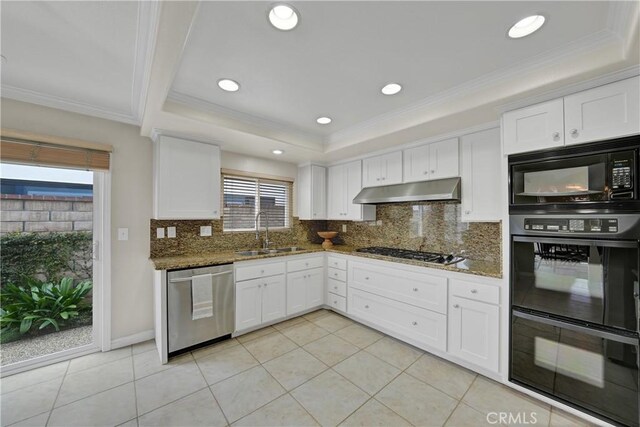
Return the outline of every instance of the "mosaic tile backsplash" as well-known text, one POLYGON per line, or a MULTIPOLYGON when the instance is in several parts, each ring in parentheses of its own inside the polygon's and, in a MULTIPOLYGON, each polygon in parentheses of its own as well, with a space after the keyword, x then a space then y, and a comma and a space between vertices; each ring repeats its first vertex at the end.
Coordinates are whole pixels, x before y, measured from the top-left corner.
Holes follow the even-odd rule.
MULTIPOLYGON (((501 223, 466 223, 461 221, 461 207, 460 203, 444 202, 386 204, 377 206, 377 219, 383 222, 381 226, 373 222, 332 221, 303 221, 293 218, 292 228, 288 230, 270 230, 269 235, 275 246, 287 246, 305 243, 321 243, 322 239, 317 236, 317 231, 328 230, 339 231, 339 236, 333 240, 335 244, 344 244, 356 247, 380 246, 445 253, 459 253, 464 250, 467 257, 473 259, 501 263, 501 223), (342 224, 347 224, 347 233, 342 232, 342 224)), ((150 222, 150 258, 255 248, 260 245, 253 232, 222 232, 222 220, 152 220, 150 222), (156 239, 156 227, 177 226, 177 238, 156 239), (199 236, 200 226, 211 225, 213 232, 211 237, 203 237, 199 236)), ((261 238, 265 234, 261 230, 261 238)))

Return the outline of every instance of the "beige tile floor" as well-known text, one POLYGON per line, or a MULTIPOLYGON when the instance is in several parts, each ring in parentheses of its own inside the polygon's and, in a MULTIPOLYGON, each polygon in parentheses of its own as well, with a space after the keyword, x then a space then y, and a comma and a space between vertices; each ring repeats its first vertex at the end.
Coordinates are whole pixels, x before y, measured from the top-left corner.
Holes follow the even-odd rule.
POLYGON ((534 413, 539 426, 569 426, 588 425, 580 420, 483 377, 325 310, 321 310, 243 336, 179 356, 166 365, 160 364, 152 341, 104 353, 98 353, 1 379, 1 426, 101 426, 106 425, 139 426, 337 426, 473 426, 490 425, 485 416, 490 412, 534 413))

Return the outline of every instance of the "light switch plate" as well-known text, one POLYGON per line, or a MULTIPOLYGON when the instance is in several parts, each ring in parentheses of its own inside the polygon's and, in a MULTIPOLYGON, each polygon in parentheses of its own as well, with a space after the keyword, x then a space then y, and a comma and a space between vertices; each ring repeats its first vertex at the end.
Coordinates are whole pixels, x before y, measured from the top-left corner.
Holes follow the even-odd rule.
POLYGON ((118 228, 118 240, 121 241, 127 241, 128 239, 128 228, 118 228))
POLYGON ((165 238, 165 229, 163 228, 157 228, 156 230, 157 234, 156 237, 157 239, 161 239, 165 238))
POLYGON ((200 229, 200 236, 205 236, 203 237, 212 236, 212 226, 201 226, 200 229))
POLYGON ((176 236, 176 227, 167 227, 167 237, 170 238, 175 238, 176 236))
POLYGON ((347 232, 347 226, 348 225, 344 224, 342 226, 342 232, 345 233, 347 232))

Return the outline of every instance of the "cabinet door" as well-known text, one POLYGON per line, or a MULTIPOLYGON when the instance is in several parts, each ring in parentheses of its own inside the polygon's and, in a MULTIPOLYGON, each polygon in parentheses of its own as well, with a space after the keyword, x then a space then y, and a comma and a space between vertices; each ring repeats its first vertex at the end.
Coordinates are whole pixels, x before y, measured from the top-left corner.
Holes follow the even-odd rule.
POLYGON ((565 121, 565 143, 569 145, 639 133, 640 129, 640 76, 606 85, 565 97, 564 101, 565 121))
POLYGON ((287 316, 304 311, 307 307, 307 284, 306 284, 308 272, 305 270, 287 274, 286 311, 287 316))
POLYGON ((459 160, 458 139, 455 138, 450 139, 429 144, 429 179, 439 179, 459 176, 459 160))
POLYGON ((285 275, 278 275, 262 279, 262 323, 270 322, 270 321, 285 317, 286 313, 286 290, 285 275))
POLYGON ((380 166, 380 183, 383 185, 397 184, 402 182, 402 151, 398 151, 379 156, 380 166))
POLYGON ((497 128, 462 136, 462 190, 461 205, 463 221, 498 221, 501 217, 500 209, 502 189, 501 170, 500 135, 499 127, 497 128))
POLYGON ((361 161, 355 161, 345 165, 345 170, 344 181, 339 184, 347 190, 343 194, 346 209, 345 210, 345 214, 341 219, 356 220, 362 220, 362 205, 353 203, 353 199, 358 195, 362 188, 362 165, 361 161))
POLYGON ((347 185, 344 180, 345 172, 345 165, 340 165, 328 168, 327 214, 327 218, 333 220, 338 220, 345 219, 346 213, 346 189, 347 185))
POLYGON ((382 185, 381 178, 381 164, 380 157, 373 157, 362 160, 362 187, 372 187, 382 185))
POLYGON ((448 326, 449 330, 449 352, 455 356, 496 373, 499 368, 499 308, 493 305, 470 300, 451 295, 450 301, 448 326))
POLYGON ((296 187, 296 197, 297 213, 300 220, 312 220, 312 178, 311 165, 298 168, 296 187))
POLYGON ((262 324, 262 281, 260 279, 237 283, 236 286, 236 330, 243 330, 262 324))
POLYGON ((324 268, 318 268, 316 269, 312 269, 305 272, 307 288, 306 303, 306 307, 307 309, 319 306, 324 303, 324 268))
POLYGON ((511 154, 532 151, 560 146, 564 145, 563 99, 557 99, 503 114, 503 127, 504 149, 505 154, 511 154))
POLYGON ((154 156, 155 160, 154 171, 155 185, 154 189, 155 197, 154 203, 155 217, 159 219, 220 219, 220 151, 218 146, 164 136, 160 136, 154 146, 154 156))
POLYGON ((327 207, 326 198, 327 194, 326 187, 326 168, 320 166, 312 165, 311 168, 311 219, 317 220, 326 219, 327 215, 327 207))
POLYGON ((404 173, 403 182, 410 182, 423 181, 429 179, 429 144, 419 146, 404 150, 403 159, 403 175, 404 173))

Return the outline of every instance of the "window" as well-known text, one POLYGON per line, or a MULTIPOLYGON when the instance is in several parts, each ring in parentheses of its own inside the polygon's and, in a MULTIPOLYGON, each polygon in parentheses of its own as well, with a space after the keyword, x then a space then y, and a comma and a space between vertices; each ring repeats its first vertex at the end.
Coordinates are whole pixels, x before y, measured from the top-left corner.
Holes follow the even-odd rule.
POLYGON ((255 229, 255 217, 258 212, 263 211, 267 214, 260 217, 260 228, 264 227, 268 218, 268 228, 290 228, 290 220, 291 190, 292 186, 290 182, 228 175, 223 175, 223 231, 243 231, 255 229))

